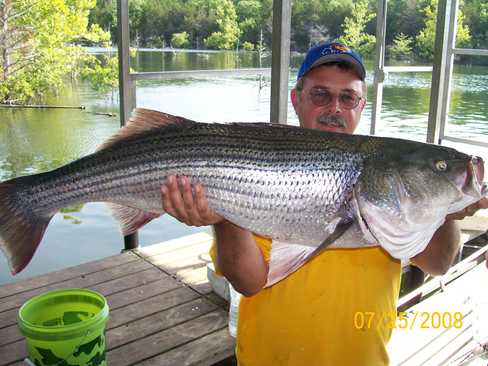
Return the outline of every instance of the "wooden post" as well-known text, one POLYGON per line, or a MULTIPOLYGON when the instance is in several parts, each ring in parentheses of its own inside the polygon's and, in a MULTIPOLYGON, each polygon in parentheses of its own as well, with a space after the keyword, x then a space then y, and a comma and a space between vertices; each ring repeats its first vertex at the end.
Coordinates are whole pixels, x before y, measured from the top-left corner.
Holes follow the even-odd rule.
POLYGON ((428 120, 427 142, 432 143, 440 143, 443 136, 443 131, 447 118, 447 111, 449 103, 449 97, 450 83, 452 74, 453 56, 453 50, 455 41, 456 27, 456 19, 457 0, 440 0, 438 4, 436 32, 434 53, 429 115, 428 120))
POLYGON ((387 0, 378 0, 377 24, 376 27, 376 54, 374 74, 374 83, 375 101, 372 107, 371 123, 370 128, 370 134, 373 135, 376 133, 376 129, 381 120, 381 111, 383 96, 383 84, 385 76, 384 68, 385 52, 386 17, 387 15, 387 0))
POLYGON ((289 65, 290 61, 290 45, 291 23, 291 4, 290 0, 273 0, 273 21, 272 44, 272 59, 271 82, 270 122, 274 123, 281 123, 286 124, 287 120, 288 98, 289 65))
MULTIPOLYGON (((129 55, 129 28, 128 5, 128 0, 117 0, 118 44, 119 78, 119 93, 120 115, 120 123, 122 127, 129 119, 134 106, 133 87, 130 74, 129 55)), ((136 231, 134 234, 124 237, 124 246, 125 250, 133 249, 138 247, 138 236, 136 231)))

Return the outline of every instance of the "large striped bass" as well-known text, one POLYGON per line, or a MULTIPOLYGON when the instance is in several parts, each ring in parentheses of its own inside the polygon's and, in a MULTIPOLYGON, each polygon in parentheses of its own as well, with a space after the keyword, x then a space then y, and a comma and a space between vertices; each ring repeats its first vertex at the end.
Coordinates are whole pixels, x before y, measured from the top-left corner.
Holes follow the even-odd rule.
POLYGON ((275 240, 317 246, 330 244, 355 246, 380 244, 394 257, 401 258, 423 249, 447 215, 460 210, 487 194, 487 186, 483 183, 483 161, 450 148, 398 139, 331 133, 295 127, 266 124, 212 124, 200 123, 150 110, 136 109, 128 124, 94 153, 52 171, 13 179, 0 184, 0 247, 8 259, 13 274, 21 271, 30 261, 52 217, 64 206, 94 201, 109 202, 121 225, 123 234, 127 235, 163 213, 160 187, 168 175, 184 175, 206 187, 210 207, 226 219, 242 227, 275 240))

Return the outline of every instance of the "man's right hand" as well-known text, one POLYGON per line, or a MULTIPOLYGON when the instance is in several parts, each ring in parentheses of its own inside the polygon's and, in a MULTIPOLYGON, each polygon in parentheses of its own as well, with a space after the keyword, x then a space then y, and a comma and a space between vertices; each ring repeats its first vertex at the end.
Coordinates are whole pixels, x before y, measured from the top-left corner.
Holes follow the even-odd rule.
POLYGON ((161 185, 162 201, 164 211, 179 220, 179 221, 192 226, 201 226, 214 225, 223 222, 224 218, 219 215, 209 207, 205 189, 201 184, 192 185, 188 177, 183 176, 177 177, 173 175, 167 177, 166 181, 161 185))

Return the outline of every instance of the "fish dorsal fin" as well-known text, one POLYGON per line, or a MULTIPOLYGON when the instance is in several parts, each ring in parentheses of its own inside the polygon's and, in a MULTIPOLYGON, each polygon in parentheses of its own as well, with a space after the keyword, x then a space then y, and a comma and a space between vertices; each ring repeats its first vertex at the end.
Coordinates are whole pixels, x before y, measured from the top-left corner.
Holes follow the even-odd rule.
POLYGON ((141 108, 135 108, 132 115, 126 125, 121 128, 117 133, 110 138, 97 149, 97 151, 108 148, 124 140, 148 131, 162 128, 173 125, 185 125, 194 124, 195 122, 184 118, 153 110, 141 108))

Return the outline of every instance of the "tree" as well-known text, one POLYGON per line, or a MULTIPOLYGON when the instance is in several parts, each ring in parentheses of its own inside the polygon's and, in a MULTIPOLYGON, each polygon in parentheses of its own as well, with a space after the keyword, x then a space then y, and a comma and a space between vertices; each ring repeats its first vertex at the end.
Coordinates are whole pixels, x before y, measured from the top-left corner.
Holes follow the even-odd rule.
MULTIPOLYGON (((431 0, 424 9, 425 17, 425 25, 416 38, 416 42, 419 56, 426 60, 432 60, 433 58, 437 17, 438 0, 431 0)), ((469 28, 464 23, 464 16, 461 10, 461 5, 458 14, 457 24, 456 45, 458 47, 464 47, 469 46, 471 38, 469 28)), ((460 5, 463 3, 460 0, 460 5)))
POLYGON ((401 60, 407 60, 411 58, 412 54, 412 48, 411 43, 412 45, 413 40, 412 38, 400 32, 393 41, 393 45, 387 47, 388 52, 390 56, 394 59, 401 60))
POLYGON ((484 49, 488 48, 488 2, 485 0, 471 0, 465 2, 464 7, 462 3, 459 9, 462 9, 465 16, 466 23, 471 31, 472 39, 472 46, 475 48, 479 48, 484 49))
POLYGON ((210 48, 227 49, 233 48, 239 37, 240 31, 237 22, 237 14, 232 0, 210 0, 208 2, 209 12, 213 13, 218 29, 218 30, 214 32, 204 40, 205 45, 210 48))
POLYGON ((102 92, 113 91, 118 85, 118 57, 104 55, 94 56, 91 55, 86 58, 81 74, 83 78, 89 81, 93 89, 102 92))
POLYGON ((189 36, 187 32, 181 32, 179 33, 174 33, 172 36, 171 42, 171 46, 175 48, 182 48, 186 47, 189 43, 189 36))
POLYGON ((70 74, 73 79, 77 76, 86 53, 77 43, 90 42, 88 43, 105 42, 109 40, 109 34, 102 31, 100 27, 96 25, 88 26, 88 13, 95 5, 95 0, 79 0, 75 1, 61 0, 40 1, 36 0, 4 0, 0 5, 0 15, 3 26, 0 32, 0 100, 4 102, 14 102, 23 103, 40 98, 45 92, 58 90, 61 86, 65 77, 70 74))
POLYGON ((345 18, 343 35, 338 40, 353 48, 364 56, 371 55, 373 51, 376 40, 375 36, 364 32, 367 25, 376 15, 369 10, 367 0, 359 0, 353 7, 351 16, 345 18))
MULTIPOLYGON (((238 19, 238 24, 241 36, 240 40, 243 44, 246 42, 256 45, 261 41, 261 34, 263 34, 263 38, 270 39, 271 35, 271 22, 272 0, 235 0, 235 6, 238 19)), ((245 47, 253 49, 249 44, 245 47)))
POLYGON ((400 33, 413 39, 419 33, 423 26, 424 17, 422 12, 425 0, 396 0, 392 1, 388 1, 387 22, 386 43, 391 45, 400 33))
POLYGON ((116 40, 117 38, 117 15, 116 0, 97 0, 96 6, 90 10, 89 19, 89 24, 97 24, 105 31, 111 33, 111 39, 116 40))

